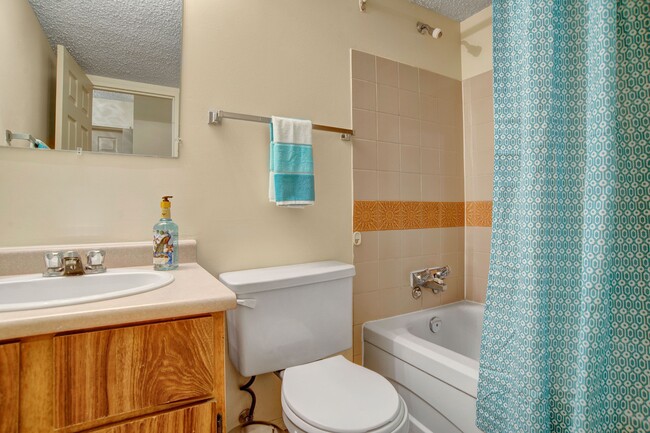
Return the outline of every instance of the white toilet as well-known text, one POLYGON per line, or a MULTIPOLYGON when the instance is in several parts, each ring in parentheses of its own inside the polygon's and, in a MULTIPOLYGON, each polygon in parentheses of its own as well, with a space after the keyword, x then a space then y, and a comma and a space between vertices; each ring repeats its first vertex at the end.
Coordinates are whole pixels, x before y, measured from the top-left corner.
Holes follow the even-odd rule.
POLYGON ((244 377, 284 370, 281 395, 284 421, 290 432, 385 433, 405 433, 409 431, 408 413, 405 403, 390 383, 379 374, 352 363, 341 356, 327 358, 352 346, 352 278, 355 273, 354 266, 338 262, 329 261, 242 271, 220 274, 219 279, 237 294, 238 308, 227 313, 230 360, 244 377))

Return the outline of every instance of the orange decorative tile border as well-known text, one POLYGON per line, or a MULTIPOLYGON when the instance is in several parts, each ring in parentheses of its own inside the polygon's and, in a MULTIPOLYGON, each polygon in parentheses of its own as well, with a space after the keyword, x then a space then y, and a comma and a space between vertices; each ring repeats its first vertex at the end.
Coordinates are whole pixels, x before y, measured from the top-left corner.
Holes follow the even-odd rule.
POLYGON ((491 226, 492 202, 413 202, 391 201, 354 201, 354 231, 374 231, 453 227, 474 226, 487 227, 491 226))
POLYGON ((492 208, 493 204, 492 201, 478 201, 474 202, 466 202, 465 226, 482 227, 492 227, 492 208))

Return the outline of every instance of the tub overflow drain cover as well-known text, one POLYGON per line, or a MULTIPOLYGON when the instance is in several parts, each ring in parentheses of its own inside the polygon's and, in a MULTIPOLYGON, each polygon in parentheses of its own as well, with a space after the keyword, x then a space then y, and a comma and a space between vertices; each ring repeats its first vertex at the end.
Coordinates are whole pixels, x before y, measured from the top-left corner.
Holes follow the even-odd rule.
POLYGON ((431 318, 429 323, 429 327, 432 333, 438 333, 441 329, 442 323, 442 319, 439 318, 435 316, 431 318))

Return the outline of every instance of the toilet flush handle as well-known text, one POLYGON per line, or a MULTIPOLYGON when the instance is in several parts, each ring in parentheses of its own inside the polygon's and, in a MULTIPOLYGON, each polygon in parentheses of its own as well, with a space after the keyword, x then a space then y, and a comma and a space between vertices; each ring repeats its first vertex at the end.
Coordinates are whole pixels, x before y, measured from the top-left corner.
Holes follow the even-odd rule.
POLYGON ((257 301, 256 299, 237 299, 237 305, 242 306, 253 309, 254 308, 256 307, 257 301))

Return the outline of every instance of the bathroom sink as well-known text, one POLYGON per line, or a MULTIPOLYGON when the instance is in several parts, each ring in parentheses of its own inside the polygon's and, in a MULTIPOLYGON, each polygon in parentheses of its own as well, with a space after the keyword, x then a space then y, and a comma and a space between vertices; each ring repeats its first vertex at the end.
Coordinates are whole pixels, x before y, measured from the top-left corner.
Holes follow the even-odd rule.
POLYGON ((81 276, 51 277, 45 277, 32 275, 0 279, 0 312, 27 310, 78 304, 123 297, 145 292, 160 288, 172 282, 174 278, 171 273, 139 270, 124 270, 114 269, 101 274, 89 274, 81 276))

